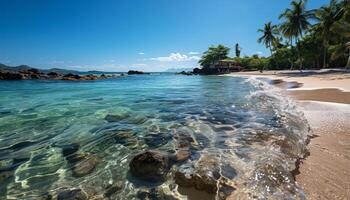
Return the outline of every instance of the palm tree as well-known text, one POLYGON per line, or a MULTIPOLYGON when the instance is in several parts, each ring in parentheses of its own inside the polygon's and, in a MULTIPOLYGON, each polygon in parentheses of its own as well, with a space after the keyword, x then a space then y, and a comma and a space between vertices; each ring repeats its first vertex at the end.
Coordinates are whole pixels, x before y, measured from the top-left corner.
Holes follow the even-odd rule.
POLYGON ((272 56, 272 49, 273 45, 277 42, 275 41, 279 39, 277 38, 278 32, 278 30, 276 25, 272 25, 272 22, 268 22, 268 23, 264 25, 264 29, 259 29, 258 32, 262 32, 263 34, 263 36, 258 39, 259 44, 260 43, 262 43, 266 46, 265 47, 269 49, 272 56))
POLYGON ((334 24, 331 29, 332 35, 338 36, 336 37, 341 40, 336 42, 338 43, 334 46, 334 51, 331 56, 332 59, 336 59, 343 56, 347 56, 347 62, 346 67, 350 69, 350 0, 343 0, 340 4, 336 17, 335 17, 337 21, 334 24))
POLYGON ((295 40, 295 44, 296 42, 298 55, 300 62, 300 69, 302 69, 302 59, 300 54, 299 41, 300 37, 302 37, 305 30, 307 30, 310 26, 309 19, 315 18, 314 17, 314 11, 312 10, 306 10, 306 6, 307 0, 303 0, 295 1, 295 0, 291 2, 291 8, 286 9, 279 17, 280 19, 284 19, 283 23, 281 25, 281 30, 285 37, 289 39, 290 41, 291 48, 292 48, 293 41, 293 37, 295 40))
POLYGON ((327 50, 328 50, 331 31, 331 29, 335 22, 337 22, 339 15, 339 10, 337 4, 337 0, 331 0, 330 4, 328 6, 324 6, 320 8, 320 9, 316 11, 316 17, 319 22, 320 23, 316 24, 316 29, 317 31, 320 35, 323 41, 323 46, 324 50, 323 57, 323 68, 325 68, 328 66, 327 61, 327 50))

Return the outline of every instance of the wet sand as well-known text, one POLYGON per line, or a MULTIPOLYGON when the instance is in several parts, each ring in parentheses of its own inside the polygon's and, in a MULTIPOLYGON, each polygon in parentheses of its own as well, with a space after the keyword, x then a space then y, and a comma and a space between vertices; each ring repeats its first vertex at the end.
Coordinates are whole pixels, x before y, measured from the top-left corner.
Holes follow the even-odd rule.
POLYGON ((297 182, 303 189, 306 195, 307 199, 317 200, 326 199, 350 199, 350 115, 350 105, 346 104, 339 104, 310 101, 304 101, 299 103, 305 114, 312 129, 314 138, 310 142, 309 147, 310 155, 306 159, 302 161, 299 170, 300 173, 296 177, 297 182))
POLYGON ((304 113, 312 129, 312 138, 308 146, 310 154, 305 159, 301 161, 296 179, 298 183, 303 189, 307 199, 315 200, 324 199, 350 199, 350 71, 308 71, 303 73, 292 71, 293 72, 279 71, 268 71, 263 73, 257 72, 241 72, 231 74, 227 76, 243 76, 264 77, 275 81, 276 86, 287 89, 287 93, 298 101, 299 107, 304 113))

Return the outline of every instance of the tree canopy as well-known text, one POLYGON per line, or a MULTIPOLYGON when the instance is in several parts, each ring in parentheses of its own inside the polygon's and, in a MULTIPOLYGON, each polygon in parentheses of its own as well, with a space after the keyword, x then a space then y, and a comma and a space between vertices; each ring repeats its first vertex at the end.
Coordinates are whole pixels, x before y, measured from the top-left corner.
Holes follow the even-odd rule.
POLYGON ((199 61, 199 63, 203 68, 207 68, 211 66, 209 65, 213 65, 217 63, 219 61, 228 58, 228 53, 229 55, 230 48, 226 47, 223 45, 219 45, 217 46, 208 47, 210 48, 205 52, 204 52, 202 57, 199 61))

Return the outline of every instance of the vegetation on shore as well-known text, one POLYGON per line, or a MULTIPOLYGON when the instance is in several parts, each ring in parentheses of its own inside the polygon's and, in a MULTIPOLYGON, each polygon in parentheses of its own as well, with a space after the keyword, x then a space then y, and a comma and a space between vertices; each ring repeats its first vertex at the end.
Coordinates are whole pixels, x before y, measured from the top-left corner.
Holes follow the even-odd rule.
POLYGON ((344 0, 340 1, 334 0, 330 0, 329 4, 314 10, 306 10, 307 0, 294 0, 290 3, 291 7, 286 9, 279 17, 281 23, 277 25, 272 24, 272 22, 267 22, 262 29, 257 30, 262 36, 257 40, 270 50, 271 55, 267 57, 261 57, 258 55, 240 57, 240 47, 236 43, 236 57, 230 59, 228 56, 230 49, 222 45, 214 46, 210 47, 203 55, 199 63, 203 69, 208 68, 221 60, 229 60, 246 70, 258 70, 269 69, 273 70, 292 69, 310 69, 333 68, 350 67, 350 0, 344 0))

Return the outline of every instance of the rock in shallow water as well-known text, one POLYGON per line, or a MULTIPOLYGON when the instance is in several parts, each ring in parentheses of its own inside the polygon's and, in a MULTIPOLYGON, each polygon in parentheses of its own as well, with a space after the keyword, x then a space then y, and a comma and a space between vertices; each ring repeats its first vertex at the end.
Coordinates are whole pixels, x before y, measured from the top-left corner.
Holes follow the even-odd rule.
POLYGON ((156 182, 164 180, 169 170, 170 164, 169 166, 169 161, 168 156, 158 151, 147 151, 142 153, 135 156, 131 161, 129 165, 131 174, 139 179, 152 182, 156 182))
POLYGON ((104 195, 105 196, 109 198, 114 194, 121 190, 123 187, 123 182, 121 181, 116 181, 116 182, 110 185, 108 185, 108 188, 107 186, 106 191, 104 195))
POLYGON ((220 199, 224 199, 232 193, 235 189, 230 185, 226 183, 227 179, 220 174, 220 169, 219 160, 215 156, 203 155, 202 156, 199 161, 195 165, 193 169, 189 170, 178 169, 174 175, 175 182, 180 186, 190 188, 188 187, 192 187, 198 190, 204 191, 211 194, 217 194, 220 199))
POLYGON ((98 156, 94 155, 89 155, 81 161, 74 165, 73 170, 73 174, 71 174, 75 177, 81 177, 90 174, 96 167, 100 162, 101 164, 101 160, 98 156))
POLYGON ((73 189, 71 190, 66 190, 59 192, 57 196, 57 200, 87 200, 88 198, 86 194, 80 189, 73 189))

